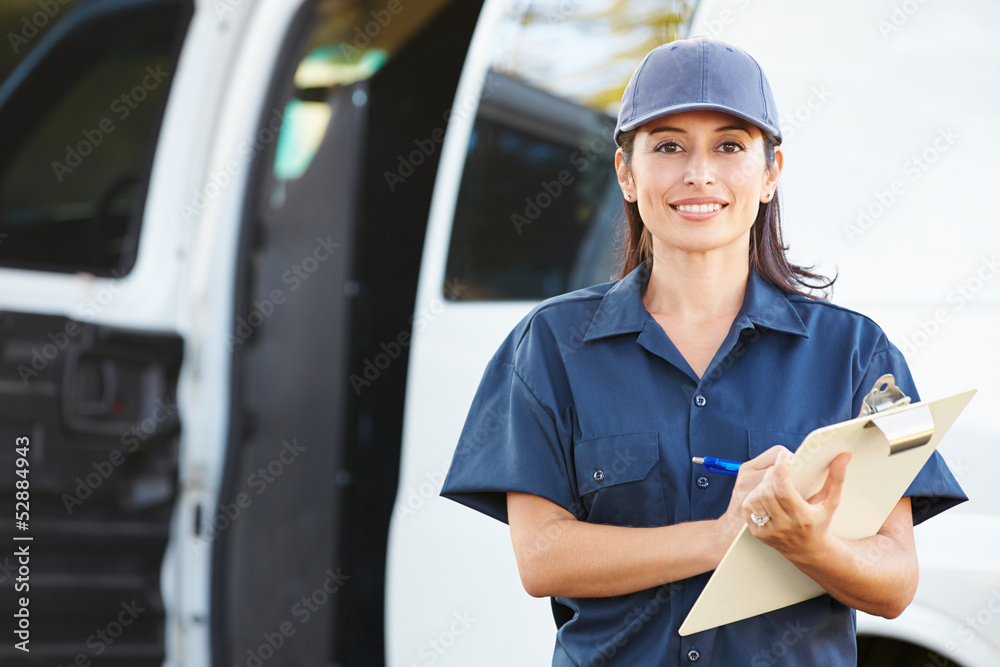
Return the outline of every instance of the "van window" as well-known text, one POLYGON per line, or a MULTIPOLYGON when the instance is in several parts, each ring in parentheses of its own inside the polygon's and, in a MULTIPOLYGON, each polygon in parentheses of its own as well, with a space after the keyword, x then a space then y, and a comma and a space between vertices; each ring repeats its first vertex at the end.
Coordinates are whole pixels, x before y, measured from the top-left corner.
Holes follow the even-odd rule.
POLYGON ((4 3, 0 18, 10 49, 0 49, 0 72, 6 76, 0 88, 0 265, 58 272, 86 272, 104 276, 127 274, 135 260, 142 210, 158 132, 181 41, 193 10, 190 0, 150 0, 125 3, 4 3))
POLYGON ((636 63, 654 46, 680 38, 693 9, 693 2, 654 2, 630 0, 619 2, 539 0, 512 4, 498 29, 492 62, 483 83, 482 94, 469 142, 456 205, 446 275, 465 287, 457 293, 442 286, 446 298, 462 300, 539 300, 567 291, 610 280, 618 270, 615 250, 622 213, 621 193, 615 176, 613 131, 622 92, 636 63))

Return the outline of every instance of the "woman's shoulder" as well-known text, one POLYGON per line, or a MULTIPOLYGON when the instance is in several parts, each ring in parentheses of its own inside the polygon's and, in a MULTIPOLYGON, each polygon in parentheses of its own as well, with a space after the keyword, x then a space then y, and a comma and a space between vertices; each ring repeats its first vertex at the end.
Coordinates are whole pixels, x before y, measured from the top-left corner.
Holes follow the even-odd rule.
POLYGON ((871 352, 885 351, 892 347, 884 331, 878 322, 870 316, 859 311, 830 301, 811 298, 800 294, 788 294, 788 300, 805 324, 811 336, 815 335, 821 338, 829 336, 841 339, 852 336, 859 344, 866 343, 874 347, 871 352))
POLYGON ((565 345, 572 345, 581 341, 605 296, 619 281, 610 281, 549 297, 535 305, 518 323, 509 334, 495 356, 495 360, 514 364, 516 358, 528 354, 534 354, 565 345))

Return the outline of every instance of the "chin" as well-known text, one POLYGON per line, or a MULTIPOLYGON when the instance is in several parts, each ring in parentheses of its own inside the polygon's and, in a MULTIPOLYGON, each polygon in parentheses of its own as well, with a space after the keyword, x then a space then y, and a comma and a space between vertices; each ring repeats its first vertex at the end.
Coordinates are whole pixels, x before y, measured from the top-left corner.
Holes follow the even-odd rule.
POLYGON ((733 250, 739 249, 748 254, 749 250, 748 236, 745 240, 742 236, 735 238, 701 234, 690 234, 683 237, 664 240, 663 245, 689 254, 699 254, 728 249, 733 250))

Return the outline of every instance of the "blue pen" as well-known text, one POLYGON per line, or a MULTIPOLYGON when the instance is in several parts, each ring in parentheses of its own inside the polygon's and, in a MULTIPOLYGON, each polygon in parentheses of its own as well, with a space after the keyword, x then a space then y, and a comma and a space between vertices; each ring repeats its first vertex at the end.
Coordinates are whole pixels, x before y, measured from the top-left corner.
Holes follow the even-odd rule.
POLYGON ((692 457, 693 463, 703 465, 708 471, 718 473, 730 475, 737 475, 739 469, 742 463, 734 461, 712 457, 692 457))

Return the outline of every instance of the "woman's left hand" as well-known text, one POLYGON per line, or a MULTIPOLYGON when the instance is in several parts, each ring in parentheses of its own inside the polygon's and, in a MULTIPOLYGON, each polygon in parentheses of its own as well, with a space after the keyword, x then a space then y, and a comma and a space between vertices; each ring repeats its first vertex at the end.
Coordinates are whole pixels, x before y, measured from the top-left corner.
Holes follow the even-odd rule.
POLYGON ((747 524, 755 537, 789 557, 805 555, 826 547, 832 535, 829 531, 830 522, 839 504, 847 466, 851 457, 850 453, 842 453, 831 462, 825 484, 819 492, 806 499, 796 490, 791 480, 790 455, 783 451, 756 488, 748 494, 743 503, 747 524), (769 517, 765 522, 761 517, 769 517))

